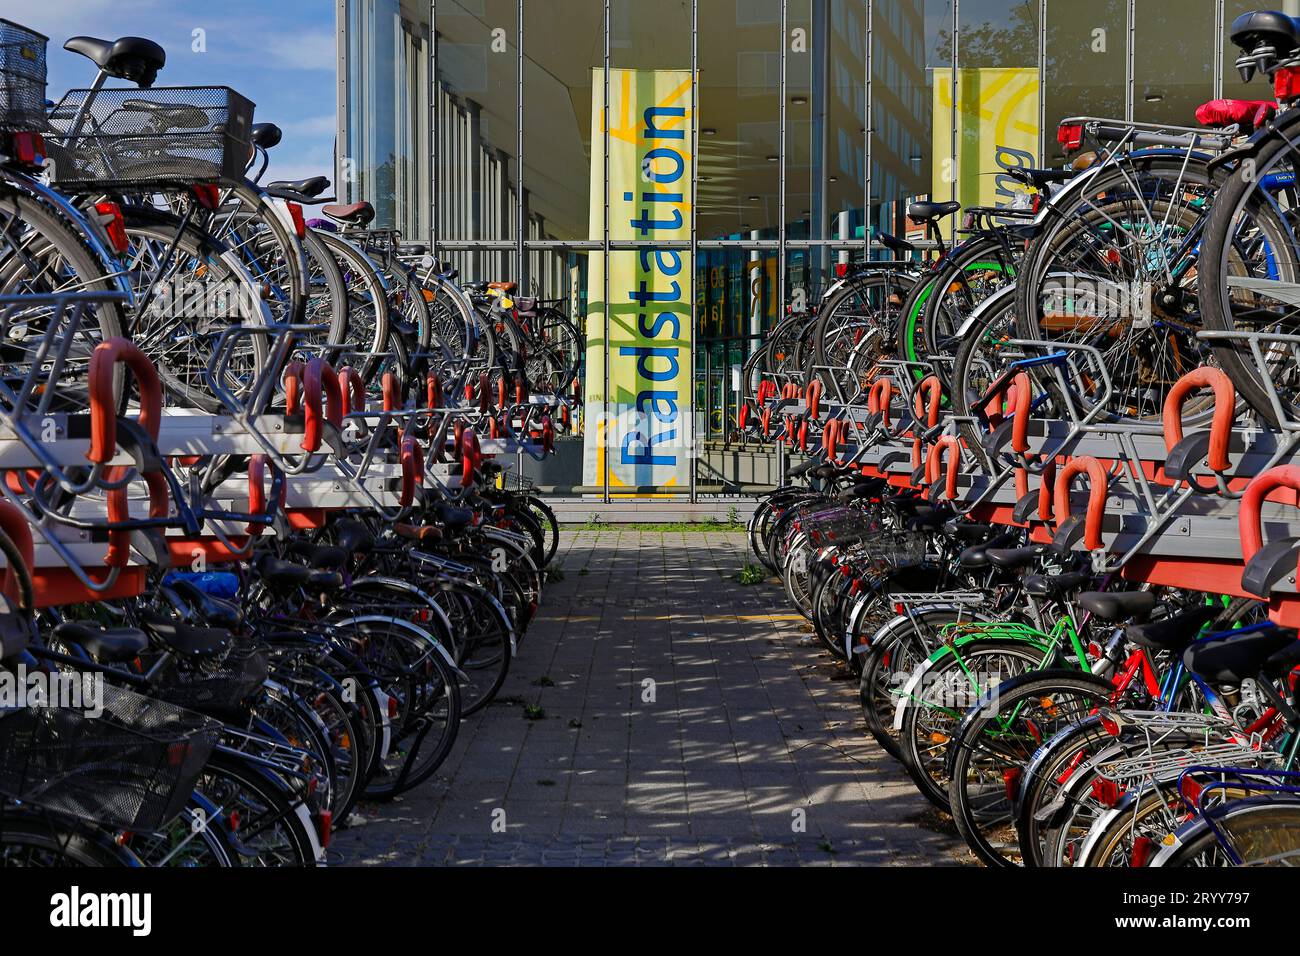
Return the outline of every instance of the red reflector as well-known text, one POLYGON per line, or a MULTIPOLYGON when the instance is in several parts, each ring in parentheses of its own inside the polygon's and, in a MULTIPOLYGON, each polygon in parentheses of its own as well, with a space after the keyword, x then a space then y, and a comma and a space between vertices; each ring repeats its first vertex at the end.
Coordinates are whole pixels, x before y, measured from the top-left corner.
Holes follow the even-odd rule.
POLYGON ((320 829, 321 843, 323 848, 328 848, 330 843, 332 832, 332 811, 328 810, 323 810, 318 815, 318 820, 320 829))
POLYGON ((95 208, 100 217, 100 221, 113 248, 117 253, 122 254, 127 252, 129 247, 129 240, 126 232, 123 214, 120 207, 116 202, 108 201, 97 202, 95 208))
POLYGON ((228 820, 229 826, 232 832, 237 832, 240 828, 241 818, 238 810, 234 810, 229 813, 228 820))
POLYGON ((188 742, 172 743, 168 746, 167 755, 168 765, 175 767, 180 766, 186 759, 190 752, 190 745, 188 742))
POLYGON ((896 615, 904 615, 906 612, 906 608, 904 604, 900 602, 896 602, 894 605, 894 610, 896 615))
POLYGON ((1134 840, 1131 852, 1130 867, 1143 867, 1147 865, 1155 851, 1156 845, 1155 841, 1149 836, 1139 836, 1134 840))
POLYGON ((840 262, 835 264, 835 274, 838 278, 842 278, 846 276, 848 271, 848 263, 840 262))
POLYGON ((1120 724, 1114 717, 1107 715, 1103 715, 1100 719, 1100 723, 1107 734, 1116 737, 1120 736, 1120 724))
POLYGON ((42 166, 46 156, 46 147, 42 135, 34 132, 20 132, 13 134, 11 138, 13 157, 19 164, 26 166, 42 166))
POLYGON ((292 202, 287 202, 286 204, 294 225, 295 234, 300 238, 304 238, 306 233, 306 226, 302 205, 292 202))
POLYGON ((1014 802, 1017 796, 1019 784, 1022 772, 1020 768, 1010 768, 1003 772, 1004 783, 1007 800, 1014 802))
POLYGON ((1082 143, 1083 133, 1083 124, 1063 124, 1058 127, 1058 142, 1066 152, 1071 152, 1079 149, 1082 143))
POLYGON ((218 209, 220 204, 220 190, 216 185, 208 184, 198 184, 191 187, 196 199, 203 208, 214 211, 218 209))
POLYGON ((1107 807, 1112 807, 1117 803, 1124 792, 1115 781, 1103 778, 1096 778, 1091 783, 1092 795, 1098 802, 1107 807))
POLYGON ((1274 75, 1274 86, 1275 98, 1280 101, 1288 101, 1300 95, 1300 69, 1293 67, 1284 67, 1277 70, 1274 75))
POLYGON ((390 719, 397 719, 399 712, 399 705, 396 698, 390 696, 388 699, 388 715, 390 719))
POLYGON ((1188 776, 1183 778, 1180 785, 1181 792, 1184 799, 1187 804, 1192 807, 1198 807, 1203 788, 1201 784, 1192 777, 1188 776))

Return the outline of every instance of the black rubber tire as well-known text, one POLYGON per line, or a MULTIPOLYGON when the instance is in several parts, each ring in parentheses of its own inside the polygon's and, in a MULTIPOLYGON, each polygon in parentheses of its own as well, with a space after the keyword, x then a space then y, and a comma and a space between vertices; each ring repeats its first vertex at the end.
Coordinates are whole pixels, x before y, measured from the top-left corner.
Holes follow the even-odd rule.
MULTIPOLYGON (((1051 669, 1004 681, 995 691, 996 707, 975 706, 964 718, 949 750, 948 798, 954 822, 973 853, 988 866, 1004 868, 1021 865, 1007 854, 999 852, 989 838, 986 828, 987 822, 978 819, 967 784, 973 761, 982 750, 981 743, 988 738, 988 729, 1011 709, 1019 715, 1025 702, 1036 699, 1053 701, 1049 711, 1066 695, 1085 703, 1089 711, 1107 702, 1114 690, 1111 680, 1079 670, 1051 669)), ((1013 833, 1013 807, 1008 800, 1004 818, 993 814, 995 824, 1000 822, 1005 832, 1013 833)), ((1023 771, 1023 764, 1015 769, 1023 771)))

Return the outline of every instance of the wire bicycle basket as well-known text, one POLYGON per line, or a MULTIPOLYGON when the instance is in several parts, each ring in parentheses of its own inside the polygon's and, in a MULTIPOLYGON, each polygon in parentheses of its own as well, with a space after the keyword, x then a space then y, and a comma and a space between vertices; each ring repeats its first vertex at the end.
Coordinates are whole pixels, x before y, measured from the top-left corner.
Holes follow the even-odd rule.
POLYGON ((0 129, 41 130, 45 125, 46 57, 47 37, 5 19, 0 19, 0 129))
POLYGON ((86 711, 60 707, 35 707, 14 711, 0 717, 0 794, 49 811, 112 826, 142 831, 155 831, 183 810, 216 743, 220 724, 207 717, 125 689, 101 684, 103 713, 93 718, 86 711))
POLYGON ((157 87, 150 89, 80 89, 67 92, 47 118, 55 143, 49 146, 53 182, 63 187, 92 189, 100 193, 108 188, 242 182, 251 147, 251 132, 254 104, 228 87, 157 87))
POLYGON ((259 690, 269 675, 269 659, 266 649, 256 645, 236 645, 218 662, 205 662, 192 666, 176 667, 152 688, 159 698, 177 706, 203 711, 215 708, 224 710, 240 708, 259 690))

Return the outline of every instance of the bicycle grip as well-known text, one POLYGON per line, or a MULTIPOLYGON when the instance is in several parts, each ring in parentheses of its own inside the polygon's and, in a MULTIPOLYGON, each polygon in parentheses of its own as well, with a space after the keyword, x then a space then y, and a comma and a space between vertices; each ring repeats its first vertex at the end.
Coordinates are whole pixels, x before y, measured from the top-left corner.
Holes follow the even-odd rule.
POLYGON ((933 486, 940 478, 940 466, 943 465, 945 472, 944 494, 950 500, 955 500, 957 496, 957 480, 961 457, 961 446, 957 438, 951 435, 942 435, 928 451, 925 464, 926 468, 925 477, 927 484, 933 486))
POLYGON ((924 419, 927 428, 931 428, 938 424, 942 395, 942 385, 936 374, 924 377, 918 385, 914 394, 913 407, 918 420, 924 419))
POLYGON ((1300 465, 1279 465, 1257 475, 1247 486, 1241 499, 1238 519, 1239 523, 1239 534, 1244 562, 1248 563, 1263 546, 1260 513, 1262 503, 1272 492, 1280 488, 1289 488, 1297 491, 1300 501, 1300 465))
POLYGON ((1102 549, 1101 526, 1105 511, 1108 488, 1108 476, 1105 468, 1097 458, 1090 456, 1080 456, 1071 459, 1057 476, 1053 496, 1055 516, 1058 527, 1071 516, 1069 494, 1071 481, 1078 475, 1087 476, 1089 483, 1089 500, 1085 517, 1085 548, 1089 550, 1102 549))
POLYGON ((408 433, 400 441, 400 461, 402 470, 401 481, 401 491, 399 503, 402 508, 407 508, 413 503, 416 483, 423 484, 424 472, 423 468, 424 462, 422 451, 416 437, 408 433))
MULTIPOLYGON (((153 519, 165 518, 169 510, 169 490, 162 472, 156 471, 142 474, 149 493, 149 503, 148 518, 153 519)), ((121 568, 128 564, 130 553, 130 531, 126 529, 109 530, 107 548, 103 562, 105 566, 121 568)), ((108 518, 112 524, 130 521, 128 492, 126 486, 109 489, 106 494, 108 518)), ((117 481, 126 476, 127 469, 120 465, 106 469, 105 478, 109 481, 117 481)))
POLYGON ((466 428, 461 436, 460 445, 462 464, 461 487, 469 487, 472 483, 475 475, 482 461, 481 445, 475 429, 466 428))
POLYGON ((299 412, 301 405, 302 380, 305 370, 305 363, 296 359, 286 363, 282 378, 282 383, 285 389, 285 415, 294 415, 299 412))
POLYGON ((1211 424, 1207 464, 1211 471, 1222 473, 1229 469, 1228 449, 1235 412, 1236 395, 1234 386, 1226 374, 1217 368, 1201 366, 1186 373, 1177 380, 1167 395, 1162 411, 1162 421, 1167 452, 1171 451, 1183 438, 1182 413, 1186 398, 1198 389, 1207 387, 1214 390, 1215 406, 1211 424))
POLYGON ((365 385, 358 371, 349 365, 337 371, 342 395, 342 413, 344 417, 356 411, 362 412, 366 411, 365 385))
MULTIPOLYGON (((0 501, 0 529, 12 542, 18 551, 30 580, 34 562, 34 546, 31 527, 19 509, 9 502, 0 501)), ((6 566, 0 576, 0 591, 21 606, 25 606, 19 585, 19 570, 6 566)))
POLYGON ((303 440, 300 447, 311 454, 319 450, 323 434, 323 420, 327 420, 336 428, 342 428, 343 410, 343 396, 338 374, 328 362, 318 356, 308 362, 303 378, 305 424, 303 440), (322 412, 322 394, 326 396, 322 412))
POLYGON ((114 388, 114 374, 117 363, 125 364, 132 373, 140 393, 140 409, 137 420, 155 442, 158 438, 162 409, 162 386, 153 363, 141 349, 124 338, 115 337, 99 344, 92 353, 88 371, 88 390, 91 420, 91 441, 86 456, 89 461, 102 465, 110 461, 116 447, 117 404, 114 388))

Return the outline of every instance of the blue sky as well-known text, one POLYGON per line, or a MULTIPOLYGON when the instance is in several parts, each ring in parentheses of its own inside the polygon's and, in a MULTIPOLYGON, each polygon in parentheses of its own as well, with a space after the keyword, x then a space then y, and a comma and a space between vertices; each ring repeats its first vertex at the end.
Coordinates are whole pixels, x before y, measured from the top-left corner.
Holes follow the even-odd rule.
POLYGON ((61 49, 65 39, 78 34, 110 39, 132 34, 157 41, 167 51, 167 62, 155 85, 227 85, 256 103, 255 120, 276 122, 284 131, 283 142, 271 152, 271 178, 295 178, 320 174, 331 175, 335 119, 335 4, 330 0, 91 0, 18 0, 6 4, 3 16, 50 36, 48 97, 57 100, 67 88, 87 86, 94 78, 95 68, 88 59, 61 49), (205 30, 206 52, 194 52, 193 30, 205 30))

